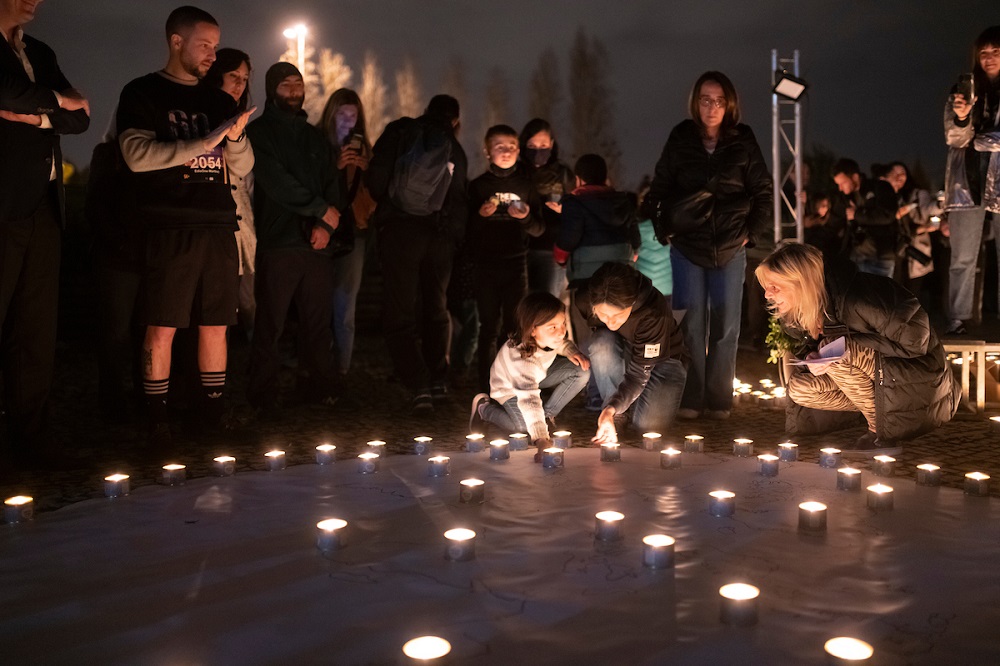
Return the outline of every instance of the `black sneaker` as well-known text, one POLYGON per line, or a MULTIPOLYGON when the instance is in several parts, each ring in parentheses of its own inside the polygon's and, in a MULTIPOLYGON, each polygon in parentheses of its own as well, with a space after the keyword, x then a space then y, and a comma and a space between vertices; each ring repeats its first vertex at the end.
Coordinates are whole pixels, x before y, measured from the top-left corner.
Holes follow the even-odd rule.
POLYGON ((490 400, 489 395, 485 393, 479 393, 473 398, 469 422, 469 426, 468 433, 472 434, 476 433, 485 434, 485 429, 486 423, 479 412, 479 406, 486 403, 490 400))
POLYGON ((950 321, 945 333, 946 336, 963 336, 967 334, 967 329, 962 321, 957 319, 950 321))
POLYGON ((430 392, 431 396, 434 401, 438 401, 446 399, 449 393, 447 384, 444 382, 435 382, 431 387, 430 392))
POLYGON ((903 450, 902 446, 886 441, 880 440, 875 433, 868 431, 857 440, 854 444, 844 447, 843 453, 844 457, 871 458, 877 455, 884 455, 893 456, 901 454, 903 450))
POLYGON ((161 450, 170 449, 173 443, 171 432, 169 426, 166 422, 150 423, 147 433, 147 442, 149 446, 157 450, 161 450))
POLYGON ((434 410, 433 400, 430 393, 419 393, 412 399, 411 408, 413 414, 418 416, 431 414, 434 410))

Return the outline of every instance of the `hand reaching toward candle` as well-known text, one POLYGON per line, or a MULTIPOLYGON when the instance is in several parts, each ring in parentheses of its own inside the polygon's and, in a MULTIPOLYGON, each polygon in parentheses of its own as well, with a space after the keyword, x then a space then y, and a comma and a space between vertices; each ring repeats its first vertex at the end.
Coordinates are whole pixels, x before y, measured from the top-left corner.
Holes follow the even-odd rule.
POLYGON ((608 405, 600 414, 598 418, 598 429, 596 435, 592 438, 592 442, 599 444, 610 443, 617 443, 618 440, 616 428, 614 422, 614 418, 616 411, 614 407, 608 405))

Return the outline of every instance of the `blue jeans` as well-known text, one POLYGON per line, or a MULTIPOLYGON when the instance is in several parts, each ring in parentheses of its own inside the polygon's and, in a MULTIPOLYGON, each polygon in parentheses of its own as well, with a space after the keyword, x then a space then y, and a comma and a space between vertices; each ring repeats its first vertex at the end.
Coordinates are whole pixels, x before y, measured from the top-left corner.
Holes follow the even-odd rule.
MULTIPOLYGON (((586 385, 591 373, 574 364, 567 357, 557 356, 550 367, 546 376, 539 384, 540 389, 554 389, 544 404, 544 413, 546 418, 555 418, 562 410, 586 385)), ((517 398, 511 398, 501 405, 492 400, 483 408, 483 419, 509 433, 528 432, 524 417, 517 404, 517 398)))
MULTIPOLYGON (((672 423, 681 400, 687 374, 682 362, 672 359, 668 359, 653 366, 649 381, 632 406, 632 426, 641 431, 662 431, 672 423)), ((591 370, 605 405, 615 393, 625 376, 629 347, 622 336, 603 327, 599 327, 590 340, 588 351, 591 362, 591 370)))
POLYGON ((334 282, 332 327, 335 346, 337 350, 337 368, 342 374, 349 370, 352 358, 355 333, 355 319, 356 303, 361 283, 366 249, 365 236, 356 233, 354 249, 349 253, 333 260, 334 282))
POLYGON ((746 262, 745 248, 741 248, 725 266, 711 269, 703 268, 692 263, 672 246, 670 255, 673 280, 673 309, 686 311, 681 326, 685 343, 691 356, 681 408, 697 410, 731 410, 736 360, 741 321, 742 301, 746 262))
MULTIPOLYGON (((976 209, 952 211, 948 213, 950 232, 951 259, 949 270, 949 318, 959 320, 973 320, 978 313, 974 312, 973 299, 976 267, 982 240, 982 232, 985 210, 981 207, 976 209)), ((997 240, 998 261, 1000 259, 1000 216, 994 214, 992 224, 993 235, 997 240)))

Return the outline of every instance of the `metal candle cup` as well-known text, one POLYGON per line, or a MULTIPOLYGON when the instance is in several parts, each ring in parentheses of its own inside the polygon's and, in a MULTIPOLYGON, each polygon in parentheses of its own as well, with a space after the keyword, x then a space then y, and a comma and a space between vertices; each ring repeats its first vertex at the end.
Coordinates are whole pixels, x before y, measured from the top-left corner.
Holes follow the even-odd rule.
POLYGON ((485 435, 478 433, 474 433, 466 436, 466 451, 470 453, 476 453, 484 451, 484 443, 485 435))
POLYGON ((321 444, 316 447, 316 462, 320 465, 328 465, 335 462, 335 456, 336 446, 331 444, 321 444))
POLYGON ((434 636, 422 636, 406 642, 402 648, 404 655, 413 660, 413 663, 430 664, 435 660, 445 657, 451 650, 451 646, 449 642, 442 638, 434 636))
POLYGON ((380 457, 377 453, 366 452, 358 455, 359 464, 358 469, 359 473, 366 474, 374 474, 380 469, 380 457))
POLYGON ((753 455, 753 440, 744 438, 738 438, 733 440, 733 455, 740 457, 749 457, 753 455))
POLYGON ((721 601, 720 619, 722 623, 734 626, 754 626, 758 620, 758 605, 759 589, 751 585, 736 583, 722 586, 719 590, 721 601))
POLYGON ((764 394, 758 397, 758 406, 764 409, 771 410, 775 409, 775 399, 773 395, 768 394, 764 394))
POLYGON ((342 519, 330 518, 321 521, 317 523, 317 548, 324 554, 340 549, 345 545, 344 536, 344 530, 348 523, 342 519))
POLYGON ((285 456, 285 452, 280 450, 275 450, 265 453, 266 463, 266 467, 268 471, 279 471, 285 469, 286 465, 285 456))
POLYGON ((542 467, 549 469, 563 467, 564 463, 564 450, 557 447, 550 447, 542 450, 542 467))
POLYGON ((660 467, 663 469, 678 469, 682 467, 682 457, 680 451, 671 447, 663 450, 660 453, 660 467))
POLYGON ((106 497, 111 498, 116 498, 126 496, 130 493, 130 479, 129 475, 123 474, 114 474, 104 478, 104 492, 106 497))
POLYGON ((964 491, 966 495, 985 497, 989 495, 989 486, 990 476, 980 472, 972 472, 965 474, 964 491))
POLYGON ((693 434, 685 436, 684 451, 686 453, 704 453, 704 437, 696 434, 693 434))
POLYGON ((571 432, 566 430, 561 430, 552 433, 553 441, 553 446, 557 448, 567 449, 573 447, 571 432))
POLYGON ((876 484, 867 487, 867 507, 874 511, 885 511, 893 509, 894 503, 894 495, 892 487, 882 484, 876 484))
POLYGON ((926 486, 939 486, 941 483, 941 478, 942 472, 939 466, 931 464, 922 464, 917 466, 916 479, 917 485, 926 486))
POLYGON ((218 476, 222 477, 231 476, 235 473, 236 458, 231 456, 219 456, 214 458, 213 459, 213 473, 218 476))
POLYGON ((823 503, 811 501, 799 503, 798 530, 806 532, 822 532, 826 531, 827 525, 827 506, 823 503))
POLYGON ((500 439, 490 441, 490 454, 489 459, 494 462, 499 461, 509 460, 510 456, 508 440, 500 439))
POLYGON ((991 432, 995 434, 1000 434, 1000 416, 994 416, 989 418, 991 432))
POLYGON ((858 469, 850 467, 844 467, 837 470, 837 489, 846 491, 857 492, 861 490, 861 473, 858 469))
POLYGON ((661 434, 656 432, 647 432, 642 435, 644 451, 656 451, 661 450, 661 434))
POLYGON ((186 466, 179 464, 167 464, 162 467, 162 480, 165 485, 171 486, 184 484, 186 479, 186 466))
POLYGON ((723 490, 709 492, 709 510, 710 514, 716 517, 730 517, 734 515, 735 511, 735 493, 723 490))
POLYGON ((413 439, 414 443, 413 450, 416 455, 430 455, 433 451, 432 438, 428 436, 418 436, 413 439))
POLYGON ((368 452, 376 454, 380 456, 380 460, 386 458, 387 448, 387 443, 382 440, 371 440, 366 443, 368 452))
POLYGON ((624 514, 614 511, 603 511, 595 514, 595 539, 599 541, 618 541, 624 538, 623 529, 624 514))
POLYGON ((510 451, 518 451, 527 450, 529 443, 529 436, 525 433, 511 433, 508 438, 510 451))
POLYGON ((443 477, 450 474, 450 457, 444 456, 435 456, 428 458, 428 467, 427 468, 429 477, 443 477))
POLYGON ((855 666, 867 661, 874 655, 874 648, 869 644, 860 640, 848 637, 836 637, 827 641, 824 645, 824 651, 828 654, 828 664, 839 666, 855 666))
POLYGON ((798 459, 798 453, 799 449, 798 445, 790 442, 787 442, 779 444, 779 459, 783 462, 796 462, 798 459))
POLYGON ((774 398, 773 407, 777 409, 784 409, 788 404, 788 399, 786 389, 783 387, 776 387, 772 389, 771 394, 774 398))
POLYGON ((779 471, 779 457, 772 454, 762 454, 757 456, 758 462, 758 471, 761 476, 770 477, 774 477, 778 475, 779 471))
POLYGON ((31 520, 33 519, 33 514, 34 506, 32 497, 20 495, 8 498, 4 501, 4 521, 8 524, 14 524, 31 520))
POLYGON ((600 447, 601 450, 600 457, 601 462, 621 462, 621 448, 619 443, 603 443, 600 447))
POLYGON ((475 541, 476 533, 472 530, 461 528, 446 531, 444 534, 446 540, 445 559, 452 561, 467 561, 475 558, 475 541))
POLYGON ((460 487, 459 502, 469 504, 481 504, 485 502, 485 481, 479 479, 471 478, 460 481, 460 487))
POLYGON ((841 450, 831 447, 820 449, 819 466, 821 467, 834 469, 839 467, 841 463, 841 450))
POLYGON ((885 477, 893 476, 895 467, 896 459, 890 456, 878 455, 873 458, 872 465, 872 471, 876 476, 885 477))
POLYGON ((642 562, 643 566, 654 569, 662 569, 673 568, 675 563, 675 541, 672 537, 661 534, 654 534, 643 537, 642 562))

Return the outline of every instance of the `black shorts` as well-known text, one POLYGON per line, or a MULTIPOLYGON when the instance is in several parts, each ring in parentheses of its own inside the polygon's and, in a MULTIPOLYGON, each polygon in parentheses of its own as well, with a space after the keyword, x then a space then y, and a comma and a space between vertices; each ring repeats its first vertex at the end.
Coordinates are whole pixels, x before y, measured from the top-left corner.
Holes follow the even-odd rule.
POLYGON ((143 300, 143 323, 148 326, 186 328, 192 325, 213 326, 226 326, 236 324, 239 288, 239 264, 237 244, 233 230, 219 229, 164 229, 147 232, 143 300))

